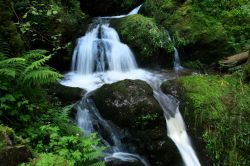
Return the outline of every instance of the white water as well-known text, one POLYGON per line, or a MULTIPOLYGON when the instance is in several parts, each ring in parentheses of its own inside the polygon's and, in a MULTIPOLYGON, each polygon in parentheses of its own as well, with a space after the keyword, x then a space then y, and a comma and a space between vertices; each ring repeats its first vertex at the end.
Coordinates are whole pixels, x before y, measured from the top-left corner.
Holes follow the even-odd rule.
POLYGON ((112 16, 100 17, 102 18, 113 19, 126 17, 131 15, 138 14, 139 11, 143 5, 141 5, 137 7, 130 12, 126 15, 112 16))
MULTIPOLYGON (((184 122, 178 109, 179 103, 172 96, 166 95, 160 90, 160 86, 165 77, 161 75, 138 68, 132 52, 126 44, 121 43, 117 32, 101 19, 94 23, 86 34, 86 35, 78 39, 77 45, 73 53, 72 66, 72 72, 67 74, 61 84, 72 87, 79 87, 86 90, 88 94, 105 84, 109 84, 126 79, 138 79, 146 81, 154 90, 154 95, 164 111, 167 125, 167 131, 168 135, 175 143, 180 152, 185 164, 188 166, 199 166, 200 164, 191 145, 186 131, 184 122)), ((135 154, 129 153, 126 150, 122 145, 120 135, 115 126, 103 119, 94 105, 88 98, 86 95, 82 102, 77 107, 77 123, 84 133, 87 134, 96 131, 95 126, 102 126, 109 135, 111 143, 107 141, 100 135, 104 144, 109 148, 105 160, 109 161, 113 159, 117 159, 128 162, 139 161, 145 165, 150 165, 143 158, 135 154)), ((127 15, 135 14, 138 12, 141 6, 139 6, 127 15)), ((177 63, 181 68, 178 58, 178 54, 175 57, 177 63)), ((111 17, 114 18, 119 18, 124 16, 111 17)))
MULTIPOLYGON (((175 71, 179 71, 184 69, 181 65, 179 54, 178 50, 175 46, 174 48, 174 54, 173 67, 175 71)), ((168 36, 168 40, 171 41, 172 41, 171 37, 168 31, 167 32, 168 36)))
POLYGON ((168 135, 173 141, 177 147, 181 154, 181 156, 186 166, 199 166, 201 165, 197 157, 195 152, 192 147, 188 134, 187 135, 185 124, 179 110, 179 102, 171 96, 166 95, 160 90, 154 90, 154 95, 163 110, 167 125, 167 131, 168 135))

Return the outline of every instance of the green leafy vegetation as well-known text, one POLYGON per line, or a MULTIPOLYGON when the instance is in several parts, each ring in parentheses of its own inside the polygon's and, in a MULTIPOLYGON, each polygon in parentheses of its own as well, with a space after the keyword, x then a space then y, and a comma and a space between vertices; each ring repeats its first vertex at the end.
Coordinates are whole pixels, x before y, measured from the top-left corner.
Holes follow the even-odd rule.
POLYGON ((192 76, 180 78, 176 82, 181 89, 181 110, 183 111, 185 120, 194 135, 202 140, 207 151, 213 159, 214 165, 248 165, 249 157, 248 155, 249 151, 249 146, 250 124, 248 119, 250 108, 250 88, 247 84, 243 84, 242 76, 242 72, 222 77, 209 75, 203 76, 192 76))

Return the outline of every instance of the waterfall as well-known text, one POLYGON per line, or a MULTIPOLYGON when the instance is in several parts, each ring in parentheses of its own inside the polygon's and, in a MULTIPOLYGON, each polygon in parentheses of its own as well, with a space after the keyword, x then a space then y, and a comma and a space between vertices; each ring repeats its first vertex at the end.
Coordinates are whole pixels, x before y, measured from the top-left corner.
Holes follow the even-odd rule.
POLYGON ((191 143, 188 134, 187 135, 185 124, 179 110, 179 102, 175 101, 177 100, 171 96, 167 95, 166 95, 160 90, 154 90, 154 95, 164 112, 165 120, 166 118, 167 129, 167 133, 168 135, 173 141, 177 147, 181 154, 181 156, 186 166, 200 166, 199 160, 198 159, 191 145, 191 143))
MULTIPOLYGON (((164 79, 164 78, 161 74, 157 74, 138 68, 136 61, 132 52, 128 46, 120 41, 119 36, 116 31, 109 24, 107 18, 119 18, 127 16, 127 15, 122 15, 120 16, 96 18, 90 26, 85 36, 79 38, 73 54, 72 63, 72 72, 65 75, 65 79, 61 81, 61 84, 72 87, 79 87, 86 90, 86 94, 80 103, 76 106, 77 112, 76 120, 77 124, 86 135, 96 131, 102 142, 107 148, 105 161, 110 161, 116 159, 128 162, 140 161, 144 165, 150 165, 145 159, 134 152, 129 152, 122 143, 121 139, 121 135, 114 124, 105 120, 100 114, 96 108, 92 100, 87 97, 93 91, 105 84, 109 84, 126 79, 139 79, 147 82, 154 89, 154 96, 162 108, 166 119, 167 127, 167 134, 174 142, 181 154, 182 158, 187 166, 199 166, 200 164, 192 147, 186 131, 184 122, 179 111, 179 103, 175 98, 169 95, 165 95, 160 89, 160 86, 164 79), (100 127, 108 133, 108 138, 106 138, 100 134, 100 127)), ((175 47, 175 65, 176 69, 181 69, 181 67, 177 49, 175 47)), ((133 10, 128 15, 137 14, 142 5, 133 10)), ((170 35, 168 40, 171 40, 170 35)))
POLYGON ((102 23, 102 20, 95 20, 95 23, 93 23, 94 28, 89 30, 86 35, 78 39, 77 45, 74 51, 73 55, 72 66, 72 70, 78 73, 88 75, 86 74, 91 74, 95 72, 101 72, 109 70, 124 72, 137 68, 137 65, 132 52, 126 44, 121 43, 119 37, 117 33, 113 28, 109 27, 109 23, 102 23))
MULTIPOLYGON (((178 50, 175 46, 174 48, 174 54, 173 63, 173 67, 175 71, 179 71, 183 69, 183 67, 181 66, 179 54, 178 50)), ((167 31, 168 36, 167 36, 169 41, 172 41, 170 34, 166 29, 166 33, 167 31)))

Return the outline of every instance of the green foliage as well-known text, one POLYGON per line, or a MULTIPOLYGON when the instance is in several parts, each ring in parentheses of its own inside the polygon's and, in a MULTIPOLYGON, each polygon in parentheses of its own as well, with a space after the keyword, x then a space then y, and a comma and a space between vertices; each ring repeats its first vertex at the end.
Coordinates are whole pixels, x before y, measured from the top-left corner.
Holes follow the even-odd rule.
POLYGON ((6 120, 12 117, 16 117, 18 121, 26 122, 32 117, 28 113, 34 112, 35 107, 34 103, 33 105, 31 100, 39 99, 41 94, 42 96, 44 93, 42 89, 41 89, 43 85, 46 85, 50 83, 55 82, 62 76, 44 63, 49 60, 50 56, 44 56, 48 52, 44 50, 34 50, 26 53, 20 57, 14 58, 7 58, 3 57, 0 61, 0 75, 2 79, 0 81, 0 95, 1 93, 0 102, 0 116, 6 120))
POLYGON ((34 1, 30 0, 22 1, 18 1, 14 0, 14 8, 17 15, 17 24, 20 30, 28 45, 30 49, 37 48, 38 44, 40 48, 49 49, 52 51, 56 52, 60 50, 67 50, 70 45, 71 40, 76 37, 74 35, 78 34, 79 28, 86 17, 81 11, 80 8, 79 1, 74 0, 64 1, 50 0, 34 1))
POLYGON ((1 124, 0 127, 0 152, 6 148, 6 146, 12 145, 16 145, 23 144, 25 143, 25 139, 24 141, 21 137, 16 136, 16 135, 13 130, 13 129, 10 128, 1 124))
POLYGON ((15 54, 19 54, 23 52, 24 50, 24 43, 22 39, 20 34, 19 34, 15 25, 13 21, 12 20, 13 15, 14 17, 12 2, 11 0, 6 1, 4 0, 0 0, 0 23, 1 21, 0 30, 0 52, 3 52, 9 55, 15 54), (11 50, 9 49, 6 50, 6 48, 12 48, 11 50), (4 45, 2 44, 3 42, 4 40, 4 45))
POLYGON ((33 159, 30 163, 26 164, 21 164, 21 166, 53 166, 51 165, 56 166, 71 166, 75 165, 73 163, 69 161, 64 159, 64 158, 57 155, 55 155, 51 153, 42 153, 35 159, 33 159))
POLYGON ((79 132, 75 135, 69 135, 65 136, 61 133, 59 128, 57 127, 53 127, 50 125, 44 125, 39 128, 39 132, 37 136, 33 138, 32 144, 35 145, 35 150, 39 153, 51 153, 55 154, 64 159, 68 160, 71 164, 76 165, 90 165, 95 163, 99 163, 100 156, 101 158, 102 156, 102 152, 103 148, 99 147, 98 146, 99 142, 96 138, 94 134, 89 137, 81 137, 79 132))
POLYGON ((215 0, 198 1, 198 0, 193 1, 189 0, 184 1, 168 0, 156 1, 158 0, 146 0, 143 10, 145 15, 155 18, 158 24, 162 25, 171 32, 172 32, 175 44, 182 52, 186 54, 182 59, 194 60, 198 60, 203 63, 210 64, 217 60, 221 59, 222 57, 234 54, 243 50, 249 49, 250 42, 249 38, 250 28, 250 19, 249 15, 250 3, 245 0, 229 0, 225 1, 215 0))
POLYGON ((249 157, 247 155, 249 152, 249 146, 250 124, 248 118, 250 109, 250 87, 242 83, 242 73, 239 72, 232 75, 222 77, 208 75, 206 76, 192 76, 180 78, 177 82, 180 87, 182 87, 183 93, 181 98, 183 102, 182 109, 184 112, 184 117, 187 123, 194 134, 202 139, 205 145, 207 151, 213 159, 215 165, 248 165, 249 157))

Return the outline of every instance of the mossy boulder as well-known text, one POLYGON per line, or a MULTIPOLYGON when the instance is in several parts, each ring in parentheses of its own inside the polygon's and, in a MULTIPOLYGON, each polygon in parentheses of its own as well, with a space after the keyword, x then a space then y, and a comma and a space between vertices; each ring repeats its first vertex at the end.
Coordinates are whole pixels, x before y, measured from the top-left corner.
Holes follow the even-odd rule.
MULTIPOLYGON (((249 154, 249 146, 246 141, 249 137, 250 129, 249 131, 250 124, 248 119, 250 109, 250 87, 246 84, 242 84, 241 76, 237 74, 233 74, 222 77, 209 75, 197 75, 179 78, 180 79, 165 82, 162 86, 163 92, 170 93, 179 98, 181 102, 180 108, 188 128, 193 138, 195 138, 195 143, 202 155, 201 159, 209 155, 208 159, 202 159, 205 161, 212 159, 212 163, 220 165, 248 165, 249 157, 245 154, 249 154)), ((209 165, 208 162, 202 165, 209 165)))
POLYGON ((173 47, 172 43, 168 39, 168 35, 166 30, 162 27, 158 26, 155 22, 153 18, 144 17, 144 16, 137 14, 113 21, 113 23, 119 34, 123 42, 129 45, 129 46, 135 54, 138 63, 143 66, 153 65, 157 64, 166 65, 170 66, 171 64, 172 55, 173 51, 173 47))
POLYGON ((108 0, 102 1, 104 0, 80 0, 81 4, 81 8, 83 12, 88 14, 92 16, 112 16, 117 15, 126 14, 131 10, 137 6, 138 6, 143 3, 144 0, 128 0, 124 1, 118 0, 108 0))
POLYGON ((105 85, 96 91, 94 93, 92 97, 94 100, 96 105, 100 110, 101 114, 107 119, 111 118, 113 122, 121 127, 125 128, 141 128, 145 129, 150 126, 158 124, 165 124, 163 114, 160 106, 154 98, 153 95, 153 91, 150 86, 146 83, 142 81, 138 80, 125 80, 109 85, 105 85))
POLYGON ((31 159, 32 155, 30 149, 26 146, 24 144, 24 140, 21 138, 15 135, 14 131, 10 128, 2 125, 0 125, 0 158, 1 166, 15 166, 23 162, 27 162, 30 157, 31 159))
POLYGON ((146 157, 152 165, 179 165, 182 161, 178 151, 176 147, 172 141, 168 138, 166 128, 166 124, 163 113, 160 106, 153 96, 153 92, 150 86, 146 83, 140 80, 124 80, 119 82, 108 85, 103 86, 92 94, 92 97, 101 115, 106 119, 112 122, 119 127, 124 134, 124 138, 122 140, 123 144, 130 145, 135 148, 138 153, 139 154, 146 157))

